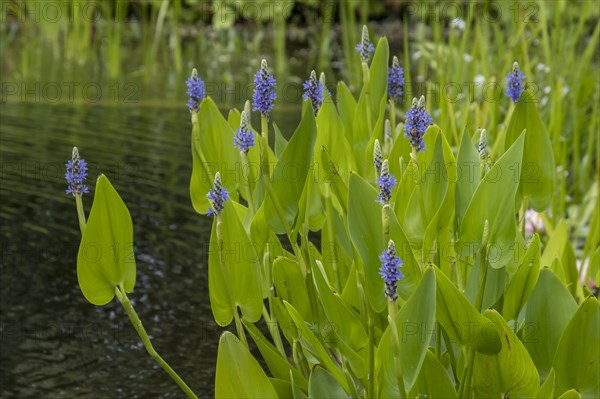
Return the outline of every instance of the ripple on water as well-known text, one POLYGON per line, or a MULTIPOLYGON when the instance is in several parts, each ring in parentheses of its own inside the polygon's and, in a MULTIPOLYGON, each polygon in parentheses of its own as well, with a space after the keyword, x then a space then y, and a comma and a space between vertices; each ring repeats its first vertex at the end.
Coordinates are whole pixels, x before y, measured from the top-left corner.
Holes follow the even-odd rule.
MULTIPOLYGON (((195 391, 212 397, 215 361, 220 329, 212 320, 207 289, 206 256, 199 244, 209 239, 211 220, 194 213, 189 200, 188 185, 191 168, 189 144, 189 120, 187 114, 176 110, 6 103, 0 107, 1 129, 2 183, 0 187, 0 233, 2 240, 2 254, 0 294, 0 333, 2 337, 0 369, 0 396, 4 398, 104 398, 181 397, 180 393, 164 371, 148 356, 124 313, 115 301, 99 309, 85 301, 77 286, 76 255, 80 239, 73 200, 65 194, 64 166, 73 145, 77 145, 83 157, 90 163, 90 182, 103 172, 109 177, 129 207, 133 219, 138 280, 131 298, 157 349, 190 384, 195 391)), ((91 205, 91 196, 84 200, 88 212, 91 205)))

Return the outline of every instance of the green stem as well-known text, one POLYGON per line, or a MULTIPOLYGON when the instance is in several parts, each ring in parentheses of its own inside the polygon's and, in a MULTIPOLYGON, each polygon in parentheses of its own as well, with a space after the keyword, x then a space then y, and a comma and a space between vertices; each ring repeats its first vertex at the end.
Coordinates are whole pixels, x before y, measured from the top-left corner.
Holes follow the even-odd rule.
MULTIPOLYGON (((487 250, 485 246, 482 246, 480 253, 480 266, 482 270, 481 284, 476 301, 476 307, 479 312, 481 312, 482 308, 483 301, 485 288, 487 277, 488 266, 487 261, 487 250)), ((483 244, 486 245, 488 244, 483 244)))
POLYGON ((268 146, 269 142, 269 138, 268 121, 268 116, 263 114, 261 114, 261 125, 262 135, 268 146))
POLYGON ((140 337, 147 351, 151 357, 155 359, 185 393, 190 398, 197 399, 197 397, 184 381, 181 378, 155 350, 138 316, 130 302, 123 288, 121 287, 115 287, 115 293, 119 301, 128 315, 136 331, 140 337))
POLYGON ((526 218, 527 212, 529 205, 529 200, 527 196, 524 196, 522 200, 522 214, 521 227, 521 231, 524 235, 525 234, 526 224, 526 218))
POLYGON ((255 215, 255 210, 252 192, 252 190, 249 179, 249 172, 250 173, 249 169, 249 165, 246 151, 240 151, 240 155, 242 163, 242 179, 244 180, 247 192, 247 196, 246 198, 248 203, 248 207, 252 215, 255 215), (246 176, 245 173, 246 172, 248 173, 246 176))
POLYGON ((269 282, 268 297, 268 302, 270 314, 270 318, 267 322, 269 326, 269 330, 272 337, 277 348, 286 360, 287 356, 284 349, 279 330, 277 319, 275 314, 273 310, 273 292, 272 287, 271 264, 270 254, 268 250, 268 243, 267 245, 263 259, 263 264, 265 269, 267 281, 269 282))
MULTIPOLYGON (((480 267, 482 271, 481 284, 476 300, 476 309, 481 313, 483 301, 487 277, 487 271, 488 267, 487 260, 487 252, 486 248, 487 244, 487 221, 484 230, 484 236, 480 253, 480 267)), ((463 375, 463 380, 461 380, 461 385, 459 391, 459 398, 462 398, 469 394, 471 389, 471 382, 474 363, 475 352, 473 349, 469 349, 469 357, 467 365, 463 375)))
POLYGON ((442 328, 441 331, 450 359, 450 363, 454 378, 455 381, 458 381, 456 370, 457 365, 456 361, 452 347, 452 344, 449 339, 446 333, 442 328))
MULTIPOLYGON (((396 120, 395 105, 395 101, 392 99, 389 100, 390 106, 389 115, 390 123, 392 131, 392 138, 394 138, 396 129, 396 120)), ((391 147, 390 150, 391 152, 391 147)))
POLYGON ((487 162, 488 158, 487 155, 482 158, 480 158, 480 180, 482 180, 484 179, 487 172, 487 166, 488 166, 487 162))
POLYGON ((248 345, 243 326, 240 319, 236 303, 235 302, 227 270, 225 265, 224 252, 223 254, 224 245, 222 235, 222 219, 220 214, 217 214, 217 224, 216 228, 217 240, 219 251, 220 268, 226 288, 236 327, 239 337, 248 349, 248 345))
POLYGON ((389 204, 385 204, 382 208, 382 222, 383 230, 384 244, 384 248, 387 248, 389 240, 390 240, 390 216, 391 205, 389 204))
POLYGON ((414 163, 415 169, 415 187, 417 191, 419 198, 419 203, 421 215, 422 219, 425 224, 427 223, 427 216, 424 203, 424 198, 422 190, 421 179, 421 175, 418 163, 417 150, 413 148, 411 153, 411 157, 414 163))
POLYGON ((84 232, 86 227, 86 218, 85 213, 83 208, 82 197, 80 194, 76 194, 75 196, 77 212, 81 234, 83 235, 84 232))
POLYGON ((375 343, 375 339, 374 322, 371 308, 369 304, 367 304, 368 324, 368 337, 369 341, 368 362, 368 387, 367 391, 368 393, 368 397, 375 398, 375 386, 374 381, 375 377, 374 373, 375 343))
POLYGON ((295 255, 299 261, 301 267, 304 273, 306 272, 306 266, 304 262, 304 258, 302 253, 299 248, 297 242, 293 239, 292 234, 291 228, 288 222, 284 212, 278 200, 270 181, 269 176, 263 175, 264 179, 263 180, 265 188, 273 203, 273 205, 280 219, 285 230, 295 255))
POLYGON ((326 193, 325 197, 327 217, 326 219, 327 225, 328 238, 332 247, 332 265, 334 274, 335 282, 335 287, 338 292, 342 292, 341 279, 339 273, 337 262, 337 249, 335 240, 334 236, 333 215, 333 208, 331 196, 331 188, 329 183, 326 183, 325 186, 326 193))
POLYGON ((362 62, 363 80, 363 85, 366 89, 365 90, 365 98, 367 105, 366 109, 367 113, 368 132, 370 137, 373 133, 373 129, 371 115, 370 87, 370 73, 368 65, 366 62, 362 62))
POLYGON ((308 377, 311 373, 311 369, 309 365, 303 352, 302 345, 300 344, 298 339, 294 339, 292 346, 292 354, 294 362, 297 368, 299 368, 304 376, 308 377))
POLYGON ((396 311, 397 309, 396 302, 388 299, 388 320, 390 327, 390 335, 395 368, 395 374, 400 395, 400 399, 404 399, 407 397, 401 367, 399 360, 400 359, 399 346, 399 337, 396 322, 396 311))

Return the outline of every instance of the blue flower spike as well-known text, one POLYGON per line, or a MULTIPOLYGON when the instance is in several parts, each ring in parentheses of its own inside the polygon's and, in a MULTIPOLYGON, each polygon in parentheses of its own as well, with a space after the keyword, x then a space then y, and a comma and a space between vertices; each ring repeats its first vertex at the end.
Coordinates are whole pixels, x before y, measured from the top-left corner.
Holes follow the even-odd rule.
POLYGON ((309 79, 306 80, 303 85, 304 90, 303 97, 304 100, 310 99, 315 116, 316 116, 322 104, 324 96, 324 86, 321 81, 317 79, 316 72, 313 70, 310 75, 309 79))
POLYGON ((392 101, 397 102, 401 99, 403 92, 405 82, 403 68, 400 66, 398 58, 395 55, 393 58, 392 67, 388 68, 388 96, 392 101))
POLYGON ((396 186, 397 182, 395 178, 389 171, 389 164, 387 159, 382 162, 381 168, 381 172, 377 180, 377 182, 380 191, 378 197, 377 202, 384 206, 389 205, 391 197, 391 193, 392 189, 396 186))
POLYGON ((249 125, 248 116, 245 110, 241 112, 240 126, 235 133, 234 140, 234 145, 238 148, 245 153, 248 153, 249 149, 255 145, 255 140, 254 135, 249 125))
POLYGON ((395 302, 398 298, 397 289, 397 282, 404 277, 400 269, 403 263, 401 259, 397 255, 395 244, 393 240, 389 240, 387 249, 383 251, 379 258, 382 263, 379 274, 383 279, 385 283, 385 294, 389 301, 395 302))
POLYGON ((72 159, 66 163, 66 171, 65 178, 68 185, 66 193, 74 196, 80 196, 90 191, 84 183, 87 177, 87 172, 88 170, 86 161, 80 157, 77 147, 73 147, 72 154, 72 159))
POLYGON ((510 97, 514 104, 517 102, 524 89, 522 81, 526 78, 522 71, 520 71, 518 63, 514 62, 512 70, 506 78, 507 88, 507 96, 510 97))
POLYGON ((425 150, 425 144, 423 140, 423 135, 425 134, 427 127, 433 124, 432 119, 425 109, 425 97, 421 96, 419 100, 413 97, 412 107, 407 112, 405 118, 405 127, 404 125, 405 132, 404 136, 409 138, 411 145, 416 152, 423 151, 425 150))
POLYGON ((277 96, 274 88, 276 85, 276 81, 272 74, 269 73, 267 62, 264 58, 261 62, 261 66, 255 75, 254 84, 256 85, 253 96, 253 111, 260 111, 263 116, 267 117, 274 106, 274 102, 277 96))
POLYGON ((357 44, 355 49, 360 53, 360 57, 363 62, 368 62, 371 53, 375 52, 375 49, 369 38, 369 34, 368 29, 365 24, 362 29, 362 35, 361 42, 357 44))
POLYGON ((206 97, 205 88, 204 82, 198 75, 196 68, 193 68, 190 77, 186 80, 186 84, 188 88, 186 93, 189 97, 187 104, 188 109, 192 112, 198 112, 199 110, 201 101, 206 97))
POLYGON ((207 215, 212 215, 219 216, 224 207, 224 203, 229 200, 229 194, 227 190, 223 185, 221 179, 220 173, 217 172, 214 179, 213 188, 209 190, 207 196, 212 206, 208 210, 207 215))

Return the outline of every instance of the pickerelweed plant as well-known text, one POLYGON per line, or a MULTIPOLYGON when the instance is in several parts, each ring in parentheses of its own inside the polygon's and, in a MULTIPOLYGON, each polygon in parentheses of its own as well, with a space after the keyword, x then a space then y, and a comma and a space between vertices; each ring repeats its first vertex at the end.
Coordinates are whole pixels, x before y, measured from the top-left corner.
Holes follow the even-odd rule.
MULTIPOLYGON (((344 82, 337 83, 336 103, 311 72, 300 121, 288 142, 274 123, 275 147, 268 145, 269 113, 276 106, 275 81, 264 60, 255 78, 254 109, 262 116, 260 133, 251 126, 249 101, 242 112, 232 109, 225 118, 210 97, 205 97, 196 71, 189 79, 192 167, 190 194, 195 211, 213 218, 208 259, 209 298, 215 322, 224 328, 234 324, 236 333, 225 331, 219 341, 214 395, 218 398, 416 398, 512 398, 599 397, 600 304, 579 276, 564 219, 547 236, 528 233, 523 222, 527 211, 545 212, 554 194, 555 168, 551 144, 531 91, 512 86, 522 78, 518 70, 511 73, 505 107, 511 114, 501 155, 492 155, 485 131, 463 131, 459 146, 452 148, 446 134, 431 119, 424 96, 413 100, 397 125, 395 120, 401 73, 395 57, 391 66, 387 39, 383 36, 374 47, 365 26, 356 61, 362 64, 363 84, 356 98, 344 82)), ((85 297, 94 305, 107 305, 116 295, 148 350, 189 397, 196 395, 156 352, 125 293, 133 291, 135 280, 132 222, 127 208, 105 175, 98 178, 87 224, 81 205, 86 166, 75 149, 66 179, 77 202, 83 235, 78 258, 78 281, 85 297), (102 250, 92 259, 86 250, 92 245, 102 250)))

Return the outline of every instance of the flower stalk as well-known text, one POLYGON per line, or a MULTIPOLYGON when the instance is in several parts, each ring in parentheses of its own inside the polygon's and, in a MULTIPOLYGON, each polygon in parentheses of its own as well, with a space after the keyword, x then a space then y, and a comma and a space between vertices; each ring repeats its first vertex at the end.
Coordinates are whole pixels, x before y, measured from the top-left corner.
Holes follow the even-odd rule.
POLYGON ((169 375, 186 395, 188 398, 197 399, 197 397, 189 387, 183 380, 158 353, 154 348, 142 323, 127 296, 123 287, 117 286, 115 289, 115 294, 129 318, 136 331, 140 337, 147 351, 150 355, 169 375))
POLYGON ((270 284, 268 290, 268 303, 270 314, 265 311, 265 315, 268 317, 267 322, 272 337, 276 347, 283 357, 287 359, 287 355, 284 349, 280 334, 277 320, 273 305, 273 289, 271 272, 272 264, 268 244, 267 242, 263 260, 263 265, 267 280, 270 284))
POLYGON ((82 197, 81 195, 77 194, 75 197, 79 225, 82 236, 84 232, 86 227, 86 218, 83 206, 82 197))
MULTIPOLYGON (((486 283, 487 283, 488 266, 487 255, 487 247, 489 236, 489 223, 487 219, 484 224, 480 254, 480 263, 481 277, 480 286, 476 300, 476 309, 480 312, 482 311, 482 307, 486 283)), ((460 398, 469 396, 471 389, 471 381, 474 364, 475 350, 471 349, 468 349, 469 356, 467 362, 459 388, 458 397, 460 398)))

